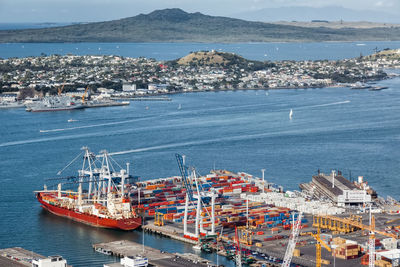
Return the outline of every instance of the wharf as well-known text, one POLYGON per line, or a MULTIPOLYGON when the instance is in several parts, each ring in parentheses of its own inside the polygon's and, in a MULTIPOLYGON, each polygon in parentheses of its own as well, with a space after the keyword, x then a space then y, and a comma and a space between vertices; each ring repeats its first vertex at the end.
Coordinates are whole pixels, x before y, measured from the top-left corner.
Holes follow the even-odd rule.
POLYGON ((14 248, 10 248, 0 249, 0 266, 8 266, 12 267, 27 266, 32 266, 32 260, 35 259, 43 259, 47 258, 39 254, 27 250, 20 247, 12 247, 14 248))
POLYGON ((167 224, 163 226, 157 226, 152 223, 148 223, 150 224, 143 225, 142 227, 146 232, 150 232, 169 237, 173 239, 177 240, 191 244, 196 245, 197 241, 186 238, 183 237, 183 230, 177 227, 172 226, 167 224))
POLYGON ((106 102, 92 103, 88 103, 84 105, 84 108, 93 108, 104 107, 121 106, 130 105, 129 101, 117 102, 119 101, 113 101, 111 102, 106 102))
POLYGON ((113 97, 110 99, 115 100, 124 100, 141 101, 172 101, 172 99, 168 97, 113 97))
MULTIPOLYGON (((139 254, 148 258, 149 262, 152 266, 166 267, 173 266, 194 266, 203 267, 207 266, 208 261, 201 259, 201 260, 191 254, 190 255, 184 254, 174 254, 161 251, 150 247, 144 246, 141 244, 125 240, 120 241, 116 241, 105 243, 93 244, 93 249, 101 249, 110 251, 112 255, 120 257, 131 256, 139 254)), ((115 264, 107 264, 107 266, 122 266, 116 262, 115 264)))

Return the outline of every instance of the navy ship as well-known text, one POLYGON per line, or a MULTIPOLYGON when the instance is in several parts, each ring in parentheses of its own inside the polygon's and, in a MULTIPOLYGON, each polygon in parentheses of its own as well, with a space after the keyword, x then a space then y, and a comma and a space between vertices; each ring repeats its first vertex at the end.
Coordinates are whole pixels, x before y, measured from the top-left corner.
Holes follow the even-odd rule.
POLYGON ((82 103, 77 102, 70 97, 68 96, 48 96, 41 99, 43 100, 32 102, 34 103, 27 104, 26 109, 26 111, 33 112, 42 112, 57 111, 70 110, 81 109, 85 107, 81 104, 82 103))

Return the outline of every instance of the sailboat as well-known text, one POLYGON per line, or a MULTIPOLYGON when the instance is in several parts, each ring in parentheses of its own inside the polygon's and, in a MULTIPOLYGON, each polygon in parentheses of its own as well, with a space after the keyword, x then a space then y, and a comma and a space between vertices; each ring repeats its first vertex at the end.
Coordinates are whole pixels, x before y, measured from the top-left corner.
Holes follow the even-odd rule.
POLYGON ((179 110, 181 110, 182 107, 181 104, 179 104, 178 109, 179 110))
POLYGON ((294 110, 290 109, 289 118, 291 120, 293 115, 293 111, 294 110))

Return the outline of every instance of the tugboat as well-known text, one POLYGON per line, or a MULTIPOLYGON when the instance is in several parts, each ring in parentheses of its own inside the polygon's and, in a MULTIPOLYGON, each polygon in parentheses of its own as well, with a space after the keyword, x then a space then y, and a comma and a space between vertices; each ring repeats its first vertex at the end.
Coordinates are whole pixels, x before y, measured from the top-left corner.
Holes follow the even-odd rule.
POLYGON ((84 152, 82 169, 78 171, 79 175, 77 177, 71 176, 64 178, 54 178, 57 180, 67 179, 69 184, 78 185, 77 191, 63 191, 61 182, 58 184, 56 190, 48 190, 46 184, 43 191, 35 191, 38 200, 44 209, 56 215, 64 217, 96 227, 110 228, 124 230, 132 230, 140 227, 142 223, 141 218, 132 208, 129 198, 125 195, 125 181, 133 177, 127 171, 123 169, 117 172, 111 164, 112 160, 106 151, 102 151, 101 155, 96 155, 90 152, 87 147, 82 147, 84 152), (83 185, 87 185, 87 190, 83 191, 83 185), (100 161, 101 158, 101 167, 96 166, 100 161))

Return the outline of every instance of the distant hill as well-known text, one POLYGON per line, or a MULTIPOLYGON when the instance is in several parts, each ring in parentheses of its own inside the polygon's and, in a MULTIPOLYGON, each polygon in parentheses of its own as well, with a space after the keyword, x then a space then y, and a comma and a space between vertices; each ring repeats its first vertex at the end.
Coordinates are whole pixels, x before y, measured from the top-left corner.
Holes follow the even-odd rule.
POLYGON ((316 20, 339 21, 341 20, 354 22, 357 21, 364 21, 386 23, 400 23, 400 15, 376 10, 355 10, 337 6, 319 7, 295 6, 287 6, 289 7, 267 8, 239 13, 231 15, 233 17, 253 21, 271 22, 278 21, 309 21, 316 20))
POLYGON ((367 58, 372 60, 375 59, 381 58, 385 58, 389 60, 393 60, 394 59, 399 60, 400 58, 400 49, 385 49, 385 50, 375 53, 366 57, 367 58))
POLYGON ((207 65, 211 66, 216 65, 223 65, 232 64, 233 62, 237 62, 243 64, 248 64, 249 60, 245 59, 242 57, 232 53, 221 52, 211 51, 199 51, 191 53, 186 56, 176 60, 176 63, 180 65, 189 65, 193 64, 200 65, 207 65))
POLYGON ((113 21, 90 23, 40 29, 8 30, 0 31, 0 43, 31 42, 260 42, 283 41, 356 41, 400 40, 400 27, 386 28, 356 29, 350 28, 336 29, 321 27, 315 28, 247 21, 243 20, 224 17, 210 16, 199 13, 188 13, 180 9, 165 9, 154 11, 148 14, 141 14, 136 16, 113 21))
POLYGON ((236 54, 232 53, 215 51, 203 51, 193 52, 181 58, 167 62, 167 64, 172 65, 180 65, 203 66, 228 67, 234 65, 240 68, 244 68, 250 70, 257 70, 263 68, 268 63, 246 59, 236 54))

